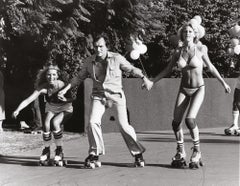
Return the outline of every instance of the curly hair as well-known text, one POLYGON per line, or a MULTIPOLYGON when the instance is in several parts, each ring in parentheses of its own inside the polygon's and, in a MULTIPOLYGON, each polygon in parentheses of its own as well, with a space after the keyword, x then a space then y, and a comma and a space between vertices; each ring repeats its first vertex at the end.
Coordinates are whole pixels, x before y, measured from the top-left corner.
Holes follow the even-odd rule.
POLYGON ((60 70, 58 66, 56 65, 47 65, 49 66, 44 66, 43 69, 40 69, 37 75, 34 86, 37 89, 42 85, 45 83, 47 83, 46 75, 48 71, 48 70, 52 69, 57 71, 59 78, 61 75, 60 70))

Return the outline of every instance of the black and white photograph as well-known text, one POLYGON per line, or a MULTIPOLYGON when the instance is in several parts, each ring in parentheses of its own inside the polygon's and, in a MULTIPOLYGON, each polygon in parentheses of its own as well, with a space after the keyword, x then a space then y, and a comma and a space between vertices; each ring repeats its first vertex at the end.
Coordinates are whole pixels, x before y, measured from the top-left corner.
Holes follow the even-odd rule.
POLYGON ((240 186, 240 181, 240 8, 240 0, 64 0, 0 0, 0 186, 176 186, 240 186))

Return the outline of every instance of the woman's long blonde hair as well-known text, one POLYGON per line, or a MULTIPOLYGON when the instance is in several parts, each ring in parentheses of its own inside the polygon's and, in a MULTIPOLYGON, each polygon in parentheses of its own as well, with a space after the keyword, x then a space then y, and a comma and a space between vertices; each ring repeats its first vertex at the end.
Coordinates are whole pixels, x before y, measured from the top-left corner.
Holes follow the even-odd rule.
POLYGON ((51 65, 53 64, 45 66, 44 65, 43 69, 40 69, 36 77, 35 83, 34 85, 35 89, 37 89, 42 85, 45 83, 47 83, 46 74, 48 70, 53 69, 57 71, 59 78, 61 75, 60 70, 58 66, 56 65, 51 65))

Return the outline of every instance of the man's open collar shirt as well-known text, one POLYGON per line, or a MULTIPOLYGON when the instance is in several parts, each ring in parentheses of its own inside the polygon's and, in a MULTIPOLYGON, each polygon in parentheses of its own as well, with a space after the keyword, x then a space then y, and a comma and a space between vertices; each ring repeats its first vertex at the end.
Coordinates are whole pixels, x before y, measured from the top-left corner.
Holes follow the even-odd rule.
POLYGON ((122 91, 122 71, 124 71, 132 74, 137 77, 142 77, 143 75, 142 71, 132 65, 121 55, 120 54, 108 51, 107 56, 105 60, 106 64, 106 69, 99 69, 100 67, 96 64, 101 62, 96 62, 96 55, 93 55, 89 57, 85 60, 82 68, 76 77, 71 80, 71 86, 75 86, 79 84, 84 80, 89 77, 93 80, 93 94, 101 94, 105 92, 105 91, 120 92, 122 91), (102 77, 100 78, 97 77, 102 77))

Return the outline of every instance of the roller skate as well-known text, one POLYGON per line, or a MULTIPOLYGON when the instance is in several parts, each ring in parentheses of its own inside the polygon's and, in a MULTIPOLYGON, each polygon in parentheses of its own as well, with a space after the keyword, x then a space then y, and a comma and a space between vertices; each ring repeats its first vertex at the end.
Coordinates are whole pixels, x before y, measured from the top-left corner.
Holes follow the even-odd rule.
POLYGON ((85 168, 95 169, 97 167, 101 167, 101 162, 99 160, 99 156, 98 156, 91 154, 85 159, 84 167, 85 165, 85 168))
POLYGON ((195 148, 193 148, 193 153, 190 159, 189 168, 192 169, 197 169, 201 166, 203 166, 203 163, 201 159, 201 152, 199 151, 195 148))
POLYGON ((237 126, 233 124, 228 128, 224 130, 224 133, 227 135, 239 135, 239 130, 238 126, 237 126))
POLYGON ((62 147, 60 146, 56 148, 55 153, 54 162, 54 166, 60 166, 61 167, 65 165, 64 156, 62 149, 62 147))
POLYGON ((240 136, 240 128, 239 128, 235 130, 235 134, 236 136, 240 136))
POLYGON ((137 167, 144 167, 145 165, 145 161, 144 161, 142 153, 135 155, 135 159, 134 166, 137 167))
POLYGON ((186 159, 186 154, 184 150, 183 149, 181 150, 178 146, 177 151, 176 155, 172 158, 172 161, 171 166, 175 168, 185 168, 187 166, 186 159))
POLYGON ((42 166, 46 166, 50 165, 50 147, 45 147, 42 152, 41 157, 40 155, 39 165, 42 166))

